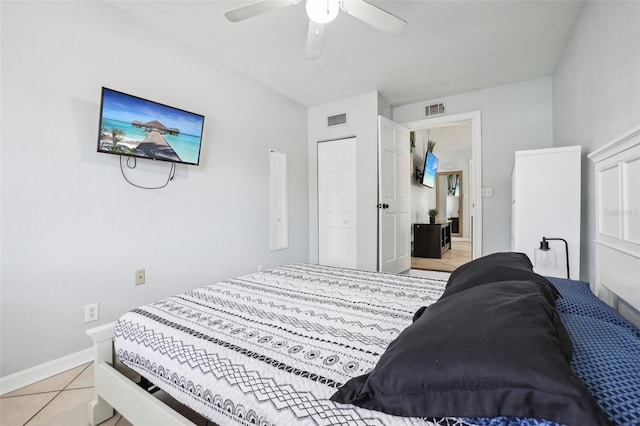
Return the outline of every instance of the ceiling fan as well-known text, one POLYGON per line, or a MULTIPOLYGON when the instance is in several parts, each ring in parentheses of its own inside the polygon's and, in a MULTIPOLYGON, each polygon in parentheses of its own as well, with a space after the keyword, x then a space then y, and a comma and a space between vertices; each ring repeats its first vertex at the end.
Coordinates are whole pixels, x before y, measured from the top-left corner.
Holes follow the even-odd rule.
MULTIPOLYGON (((309 20, 309 24, 307 36, 305 58, 310 59, 317 59, 321 54, 325 24, 336 18, 340 9, 344 12, 388 34, 400 34, 406 26, 406 21, 364 0, 306 0, 306 9, 309 20)), ((228 11, 224 14, 230 22, 237 22, 278 9, 298 4, 303 0, 265 0, 228 11)))

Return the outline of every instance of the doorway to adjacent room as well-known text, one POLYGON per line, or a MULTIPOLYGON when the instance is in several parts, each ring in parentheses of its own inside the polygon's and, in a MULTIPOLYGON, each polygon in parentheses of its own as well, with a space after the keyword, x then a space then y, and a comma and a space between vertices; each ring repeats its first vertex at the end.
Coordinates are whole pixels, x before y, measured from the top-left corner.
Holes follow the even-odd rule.
MULTIPOLYGON (((412 257, 412 268, 451 272, 461 265, 475 258, 482 256, 482 231, 481 164, 481 128, 480 111, 421 120, 402 124, 414 132, 427 131, 429 142, 436 133, 438 138, 447 130, 466 127, 467 138, 455 138, 467 140, 463 146, 458 143, 447 143, 444 139, 436 141, 434 152, 442 154, 434 189, 426 188, 420 189, 419 185, 412 186, 412 197, 418 196, 424 198, 423 206, 412 209, 413 213, 412 224, 429 222, 426 211, 436 207, 438 211, 437 223, 449 223, 450 249, 443 247, 441 258, 412 257)), ((420 157, 421 153, 416 150, 416 158, 420 157)))

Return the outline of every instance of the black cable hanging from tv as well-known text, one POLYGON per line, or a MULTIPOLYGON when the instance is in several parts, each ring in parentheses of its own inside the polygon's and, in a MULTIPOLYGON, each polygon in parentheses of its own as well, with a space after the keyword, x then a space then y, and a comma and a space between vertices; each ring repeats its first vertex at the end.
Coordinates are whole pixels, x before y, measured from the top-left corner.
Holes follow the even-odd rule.
MULTIPOLYGON (((120 156, 120 167, 122 175, 126 182, 135 187, 148 190, 152 190, 165 188, 168 184, 175 176, 176 164, 172 162, 171 166, 167 180, 163 185, 155 187, 147 187, 135 184, 128 179, 124 171, 123 164, 122 165, 123 156, 120 156)), ((136 157, 127 157, 126 164, 128 168, 133 169, 137 167, 137 161, 136 157), (132 161, 133 165, 130 164, 132 161)))

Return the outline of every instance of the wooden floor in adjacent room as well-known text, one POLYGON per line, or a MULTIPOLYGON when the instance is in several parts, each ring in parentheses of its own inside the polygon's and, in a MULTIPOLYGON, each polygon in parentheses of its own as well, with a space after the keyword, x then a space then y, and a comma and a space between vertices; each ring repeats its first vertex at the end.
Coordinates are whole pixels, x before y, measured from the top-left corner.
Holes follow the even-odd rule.
POLYGON ((412 257, 411 264, 411 269, 418 269, 438 271, 451 272, 455 270, 458 267, 470 261, 471 259, 471 241, 452 240, 452 249, 444 252, 441 259, 412 257))

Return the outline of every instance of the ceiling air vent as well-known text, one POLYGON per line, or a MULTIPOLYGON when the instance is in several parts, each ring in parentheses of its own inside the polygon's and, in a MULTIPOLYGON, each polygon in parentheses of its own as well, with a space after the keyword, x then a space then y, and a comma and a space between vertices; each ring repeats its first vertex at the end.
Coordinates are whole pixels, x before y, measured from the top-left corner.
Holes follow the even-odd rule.
POLYGON ((334 115, 327 117, 327 127, 332 127, 347 124, 347 115, 346 113, 343 113, 334 115))
POLYGON ((434 116, 443 115, 445 114, 445 103, 443 102, 425 106, 425 117, 430 117, 434 116))

